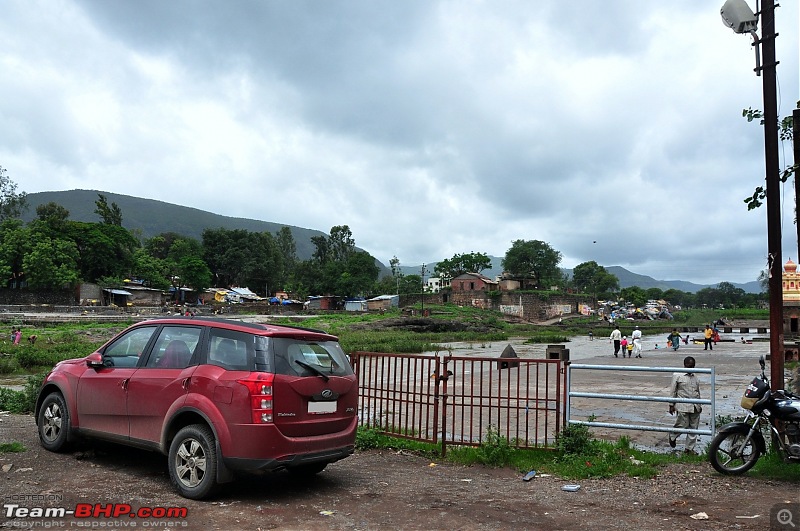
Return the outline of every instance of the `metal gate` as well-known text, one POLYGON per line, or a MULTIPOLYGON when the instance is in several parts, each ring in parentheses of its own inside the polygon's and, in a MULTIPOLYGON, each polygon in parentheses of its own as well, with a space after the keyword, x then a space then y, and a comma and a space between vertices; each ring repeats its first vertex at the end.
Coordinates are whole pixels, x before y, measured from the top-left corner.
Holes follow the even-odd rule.
POLYGON ((563 422, 565 393, 564 366, 559 359, 527 359, 517 358, 459 357, 446 354, 432 356, 367 352, 353 352, 350 358, 358 378, 360 423, 386 434, 442 445, 443 455, 448 445, 480 446, 491 432, 504 438, 513 446, 520 448, 552 447, 563 422))
MULTIPOLYGON (((716 414, 715 393, 716 389, 715 368, 694 368, 690 371, 697 374, 710 374, 710 389, 701 391, 702 394, 708 393, 709 399, 673 398, 669 396, 648 394, 614 393, 603 393, 576 391, 572 373, 577 370, 586 371, 610 371, 622 373, 629 372, 684 373, 688 370, 683 367, 662 367, 628 366, 573 364, 567 366, 566 420, 568 424, 581 424, 593 427, 660 432, 689 433, 699 435, 714 435, 715 431, 716 414), (594 412, 587 421, 574 419, 573 398, 580 398, 606 400, 663 403, 690 403, 710 406, 710 429, 679 429, 651 423, 647 424, 596 421, 594 412)), ((628 389, 636 388, 633 381, 625 381, 628 389)), ((596 412, 596 405, 589 409, 596 412)), ((654 392, 651 388, 649 392, 654 392)))

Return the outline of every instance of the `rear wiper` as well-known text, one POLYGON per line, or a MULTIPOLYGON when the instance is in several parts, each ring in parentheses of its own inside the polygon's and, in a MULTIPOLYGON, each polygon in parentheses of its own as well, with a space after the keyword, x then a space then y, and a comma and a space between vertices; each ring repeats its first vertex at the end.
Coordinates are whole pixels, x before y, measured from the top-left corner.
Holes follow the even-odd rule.
POLYGON ((299 360, 295 360, 295 364, 296 363, 309 370, 313 372, 324 379, 325 382, 329 381, 329 377, 321 371, 311 365, 299 360))

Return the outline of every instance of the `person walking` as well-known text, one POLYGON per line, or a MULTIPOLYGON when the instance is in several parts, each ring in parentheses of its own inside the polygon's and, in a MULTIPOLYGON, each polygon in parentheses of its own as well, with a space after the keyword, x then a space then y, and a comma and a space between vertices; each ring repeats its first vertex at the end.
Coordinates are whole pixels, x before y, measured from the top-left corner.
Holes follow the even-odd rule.
POLYGON ((669 340, 673 351, 677 351, 680 346, 680 342, 682 338, 681 334, 677 330, 675 327, 672 331, 668 337, 668 342, 669 340))
POLYGON ((622 351, 622 356, 624 359, 627 353, 629 358, 630 356, 630 352, 628 349, 628 343, 627 336, 622 336, 622 338, 620 342, 620 346, 622 351))
POLYGON ((709 325, 706 325, 704 332, 704 350, 713 350, 713 331, 709 325))
MULTIPOLYGON (((615 325, 614 329, 610 335, 610 339, 613 343, 614 349, 614 356, 617 358, 621 347, 621 340, 622 336, 618 325, 615 325)), ((623 352, 623 358, 624 356, 624 350, 623 352)))
MULTIPOLYGON (((701 399, 698 377, 691 371, 695 366, 695 359, 688 355, 684 360, 684 367, 688 370, 684 373, 674 373, 671 381, 670 394, 671 398, 696 399, 701 399)), ((698 404, 680 402, 669 404, 669 415, 678 414, 673 428, 698 430, 699 420, 702 407, 698 404)), ((695 454, 696 434, 687 433, 685 451, 689 454, 695 454)), ((671 448, 675 448, 680 433, 670 431, 669 438, 669 444, 671 448)))
POLYGON ((633 352, 636 358, 642 358, 641 354, 642 350, 642 332, 637 325, 632 333, 633 348, 633 352))

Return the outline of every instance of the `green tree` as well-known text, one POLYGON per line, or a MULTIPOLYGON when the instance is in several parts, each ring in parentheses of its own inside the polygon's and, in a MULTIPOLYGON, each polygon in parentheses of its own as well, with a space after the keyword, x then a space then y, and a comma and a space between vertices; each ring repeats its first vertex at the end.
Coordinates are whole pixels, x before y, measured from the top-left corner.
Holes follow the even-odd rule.
POLYGON ((366 252, 354 252, 349 256, 336 281, 335 289, 336 293, 345 294, 349 296, 365 296, 378 278, 379 270, 374 258, 366 252))
POLYGON ((444 279, 450 280, 466 273, 480 273, 485 270, 491 268, 491 259, 486 253, 470 252, 472 253, 456 254, 451 258, 443 260, 437 263, 434 269, 434 274, 444 279))
POLYGON ((278 263, 275 281, 275 289, 286 289, 291 282, 298 261, 296 251, 296 243, 289 227, 283 226, 277 233, 275 239, 278 252, 278 263))
POLYGON ((614 275, 609 273, 604 267, 599 265, 594 260, 577 265, 573 270, 573 283, 578 290, 592 294, 595 300, 601 296, 605 296, 610 293, 619 289, 619 279, 614 275))
POLYGON ((620 298, 626 302, 630 303, 637 307, 641 307, 647 302, 648 298, 646 292, 641 288, 637 286, 632 286, 630 287, 622 288, 620 291, 620 298))
POLYGON ((563 277, 559 267, 562 257, 561 253, 555 250, 547 243, 537 240, 528 241, 522 240, 512 241, 512 247, 507 251, 502 263, 503 269, 514 277, 521 278, 531 278, 535 280, 538 287, 547 287, 561 282, 563 277))
POLYGON ((28 208, 27 193, 23 191, 17 193, 17 184, 10 180, 7 175, 7 170, 0 166, 0 222, 9 219, 19 218, 28 208))
POLYGON ((3 287, 8 281, 16 278, 21 279, 24 271, 23 260, 30 241, 30 230, 26 228, 21 220, 16 218, 10 218, 0 222, 0 276, 3 280, 3 287))
POLYGON ((29 250, 23 258, 23 268, 25 272, 25 278, 29 286, 33 288, 61 288, 75 283, 79 280, 78 261, 79 256, 77 248, 73 242, 65 239, 52 239, 45 235, 33 233, 35 237, 31 243, 29 250))
POLYGON ((664 293, 662 289, 657 287, 651 287, 646 290, 646 294, 649 300, 659 300, 664 298, 664 293))
POLYGON ((110 225, 122 226, 122 215, 121 210, 116 203, 112 202, 109 207, 106 196, 102 194, 98 194, 98 198, 95 202, 96 207, 94 211, 100 218, 102 223, 110 225))
POLYGON ((36 208, 37 218, 48 226, 54 234, 62 233, 64 230, 70 214, 68 210, 61 205, 54 202, 50 202, 46 204, 41 204, 36 208))
POLYGON ((133 255, 133 264, 131 274, 134 278, 142 280, 145 286, 166 291, 171 285, 168 276, 168 267, 162 259, 150 255, 143 247, 135 251, 133 255))
POLYGON ((79 256, 78 262, 81 279, 89 282, 93 282, 102 277, 123 278, 131 274, 133 266, 133 254, 140 244, 129 231, 119 225, 70 221, 66 223, 62 237, 73 242, 78 250, 79 256))

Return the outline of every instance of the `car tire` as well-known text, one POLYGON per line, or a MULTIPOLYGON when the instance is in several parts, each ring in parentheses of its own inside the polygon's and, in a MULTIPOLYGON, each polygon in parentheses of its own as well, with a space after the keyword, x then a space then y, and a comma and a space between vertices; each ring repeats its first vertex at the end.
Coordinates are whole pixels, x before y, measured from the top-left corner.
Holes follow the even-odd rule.
POLYGON ((173 485, 183 497, 198 500, 209 496, 214 490, 216 486, 217 458, 215 440, 211 429, 204 425, 197 424, 183 427, 171 442, 168 457, 168 464, 170 479, 173 485))
POLYGON ((67 449, 70 432, 70 418, 68 409, 65 401, 62 395, 57 392, 53 392, 45 398, 39 410, 37 422, 37 428, 40 444, 46 449, 53 452, 59 452, 67 449))

